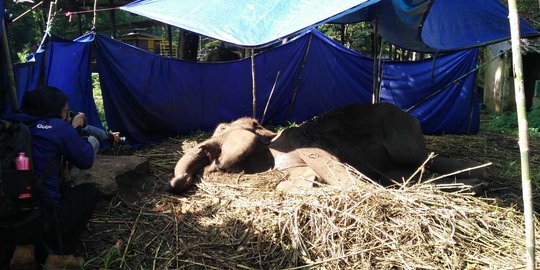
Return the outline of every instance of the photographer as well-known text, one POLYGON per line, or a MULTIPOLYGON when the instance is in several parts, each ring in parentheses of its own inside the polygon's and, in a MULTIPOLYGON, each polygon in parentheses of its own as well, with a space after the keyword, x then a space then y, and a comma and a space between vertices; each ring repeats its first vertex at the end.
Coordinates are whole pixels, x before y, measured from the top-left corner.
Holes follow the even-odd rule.
POLYGON ((39 202, 43 213, 44 221, 33 224, 33 228, 24 227, 29 231, 23 232, 0 232, 2 242, 16 245, 15 251, 11 260, 10 268, 15 269, 27 268, 35 262, 35 256, 41 257, 38 261, 42 262, 46 258, 44 268, 49 269, 80 269, 84 259, 73 256, 80 235, 92 215, 100 196, 98 189, 91 183, 82 184, 71 187, 62 184, 62 160, 66 160, 69 164, 80 169, 88 169, 93 165, 96 149, 99 144, 97 139, 93 136, 81 137, 75 128, 84 126, 84 115, 75 117, 69 122, 69 108, 67 96, 57 88, 45 86, 25 94, 22 104, 20 113, 4 115, 2 119, 27 123, 32 137, 32 148, 33 164, 36 175, 42 182, 37 188, 35 195, 39 202), (36 232, 41 232, 41 236, 23 240, 21 236, 32 235, 36 232))

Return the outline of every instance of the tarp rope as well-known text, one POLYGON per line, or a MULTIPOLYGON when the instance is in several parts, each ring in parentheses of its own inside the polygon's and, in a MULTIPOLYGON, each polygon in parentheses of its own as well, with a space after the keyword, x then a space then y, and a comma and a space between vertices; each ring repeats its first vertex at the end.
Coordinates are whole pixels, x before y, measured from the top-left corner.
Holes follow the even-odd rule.
MULTIPOLYGON (((70 11, 63 14, 59 14, 63 16, 69 17, 68 21, 71 22, 72 16, 78 14, 90 13, 94 13, 94 17, 95 17, 97 12, 114 10, 118 9, 118 7, 115 7, 111 8, 105 8, 99 9, 95 8, 90 10, 76 11, 70 11)), ((93 23, 95 27, 95 18, 93 22, 93 23)))

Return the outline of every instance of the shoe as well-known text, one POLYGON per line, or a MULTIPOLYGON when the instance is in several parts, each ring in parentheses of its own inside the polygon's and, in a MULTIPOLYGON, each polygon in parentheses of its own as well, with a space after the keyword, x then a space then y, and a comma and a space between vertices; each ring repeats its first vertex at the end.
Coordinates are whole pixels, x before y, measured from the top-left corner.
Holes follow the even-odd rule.
POLYGON ((76 257, 72 255, 59 255, 49 254, 47 258, 43 267, 44 270, 70 270, 81 269, 84 263, 84 259, 81 257, 76 257))
POLYGON ((14 253, 10 261, 10 266, 9 266, 11 270, 20 270, 37 269, 37 264, 35 258, 35 249, 33 245, 17 245, 15 249, 14 253))

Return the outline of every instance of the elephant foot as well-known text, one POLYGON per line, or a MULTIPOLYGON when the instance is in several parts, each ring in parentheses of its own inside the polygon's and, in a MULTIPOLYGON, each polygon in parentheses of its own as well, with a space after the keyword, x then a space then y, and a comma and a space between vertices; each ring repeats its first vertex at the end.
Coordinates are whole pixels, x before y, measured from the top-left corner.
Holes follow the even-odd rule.
POLYGON ((193 176, 189 175, 185 174, 187 175, 178 176, 173 178, 170 182, 170 191, 175 194, 179 194, 188 189, 193 185, 193 176))
POLYGON ((317 182, 318 176, 313 170, 308 167, 293 167, 295 168, 290 168, 286 170, 289 174, 288 179, 290 180, 283 181, 276 186, 276 190, 284 192, 294 192, 303 189, 313 188, 317 182))

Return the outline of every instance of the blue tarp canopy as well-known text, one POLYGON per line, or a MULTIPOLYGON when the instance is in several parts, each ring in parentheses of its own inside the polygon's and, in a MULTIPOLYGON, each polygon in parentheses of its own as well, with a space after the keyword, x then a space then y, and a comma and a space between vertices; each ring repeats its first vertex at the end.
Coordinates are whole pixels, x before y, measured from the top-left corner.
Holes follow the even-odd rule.
MULTIPOLYGON (((497 0, 321 0, 253 0, 248 2, 213 0, 202 1, 198 0, 138 0, 122 7, 121 9, 172 25, 206 36, 244 47, 258 47, 277 42, 281 39, 327 22, 340 23, 349 23, 363 21, 371 21, 377 24, 379 34, 387 41, 405 49, 422 52, 449 51, 481 46, 511 38, 507 8, 497 0)), ((538 35, 537 31, 521 19, 520 31, 522 36, 538 35)))
POLYGON ((261 46, 272 43, 280 39, 310 28, 315 24, 321 24, 335 16, 345 15, 380 1, 381 0, 355 0, 339 1, 317 0, 257 0, 253 1, 193 0, 138 0, 124 6, 121 9, 188 30, 206 36, 242 46, 261 46))

